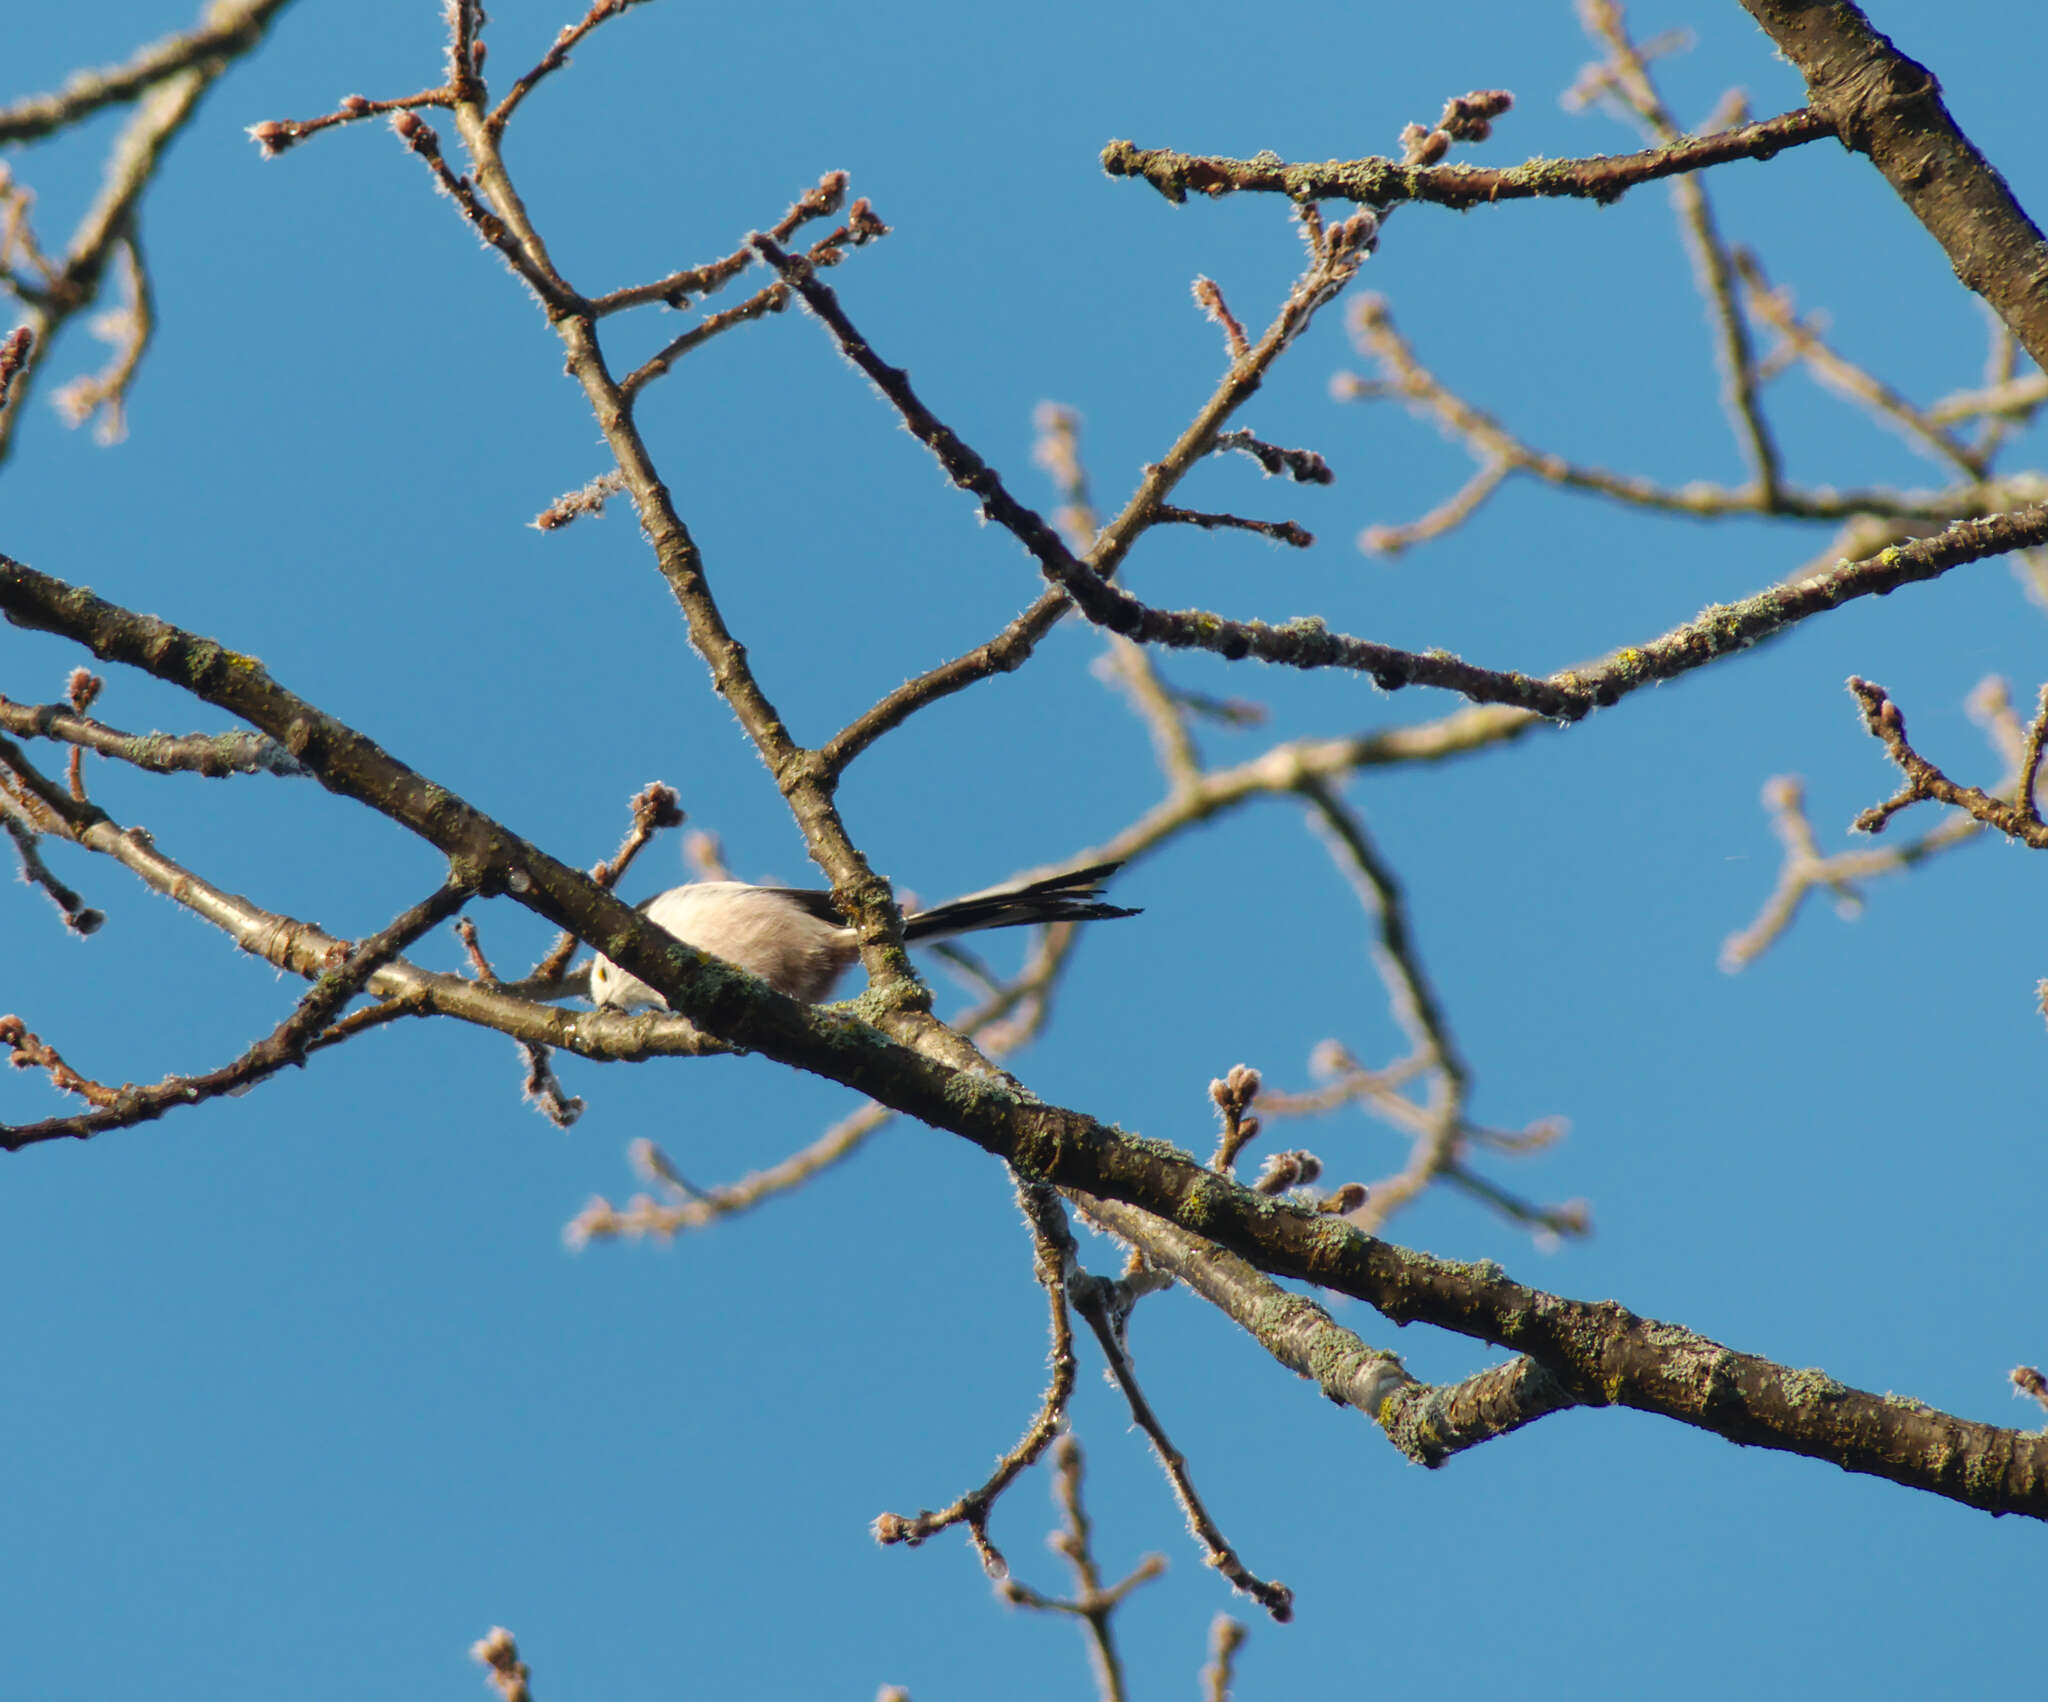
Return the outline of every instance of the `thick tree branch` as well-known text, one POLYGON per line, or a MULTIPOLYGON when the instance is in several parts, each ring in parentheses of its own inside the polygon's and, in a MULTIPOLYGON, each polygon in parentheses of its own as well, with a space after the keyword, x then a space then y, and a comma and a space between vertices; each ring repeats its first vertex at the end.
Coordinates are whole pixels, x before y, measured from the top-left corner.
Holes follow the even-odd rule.
POLYGON ((997 1076, 955 1069, 888 1039, 845 1008, 802 1006, 753 977, 685 946, 598 886, 272 680, 260 663, 156 619, 134 613, 0 557, 0 608, 17 624, 70 636, 103 658, 139 667, 251 722, 312 768, 323 785, 400 823, 448 856, 454 885, 505 894, 597 947, 707 1032, 841 1083, 1002 1158, 1023 1178, 1130 1203, 1234 1251, 1261 1269, 1361 1298, 1397 1322, 1422 1321, 1531 1355, 1576 1399, 1657 1413, 1743 1443, 1808 1455, 1983 1508, 2048 1519, 2048 1438, 1968 1422, 1901 1398, 1856 1392, 1817 1372, 1791 1370, 1608 1303, 1577 1302, 1512 1283, 1494 1264, 1460 1265, 1383 1243, 1334 1218, 1230 1183, 1169 1144, 1133 1137, 1080 1113, 1049 1105, 997 1076))
POLYGON ((1960 281, 1990 303, 2038 366, 2048 369, 2048 240, 2012 197, 2008 184, 1954 123, 1931 70, 1902 54, 1849 0, 1741 0, 1744 6, 1806 79, 1812 109, 1849 149, 1866 155, 1946 253, 1960 281))

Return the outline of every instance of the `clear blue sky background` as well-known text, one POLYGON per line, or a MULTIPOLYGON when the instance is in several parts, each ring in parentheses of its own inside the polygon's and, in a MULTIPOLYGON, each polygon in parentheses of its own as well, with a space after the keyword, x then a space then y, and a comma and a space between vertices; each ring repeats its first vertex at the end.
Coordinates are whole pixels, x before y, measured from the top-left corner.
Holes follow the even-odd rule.
MULTIPOLYGON (((803 1195, 673 1248, 564 1249, 559 1230, 591 1193, 628 1194, 627 1142, 656 1135, 690 1174, 725 1178, 781 1155, 848 1108, 843 1092, 746 1061, 562 1068, 591 1109, 565 1134, 520 1105, 513 1048, 489 1034, 417 1024, 379 1034, 237 1101, 0 1164, 0 1691, 37 1702, 85 1702, 145 1683, 161 1699, 482 1695, 466 1644, 498 1621, 517 1631, 543 1697, 860 1696, 897 1681, 922 1702, 1088 1694, 1077 1633, 997 1604, 961 1541, 879 1551, 867 1521, 949 1501, 1016 1435, 1042 1386, 1043 1305, 1002 1173, 953 1137, 899 1127, 803 1195)), ((1550 1254, 1464 1199, 1429 1199, 1396 1236, 1975 1418, 2028 1425, 2003 1376, 2043 1355, 2039 870, 2022 852, 1984 843, 1881 889, 1854 926, 1817 907, 1762 964, 1731 979, 1714 962, 1776 878, 1762 781, 1803 772, 1825 844, 1893 782, 1840 684, 1859 671, 1893 689, 1926 749, 1975 779, 1992 767, 1961 700, 1992 671, 2027 698, 2043 672, 2042 616, 1998 561, 1844 611, 1752 656, 1516 748, 1352 788, 1412 895, 1415 927, 1495 1122, 1567 1115, 1571 1139, 1502 1177, 1542 1198, 1588 1197, 1598 1233, 1550 1254)), ((801 841, 696 661, 628 517, 537 535, 529 517, 604 465, 596 432, 538 315, 379 125, 261 162, 242 127, 434 81, 441 25, 426 0, 300 0, 179 143, 143 215, 162 319, 123 446, 103 450, 37 403, 0 482, 0 549, 260 655, 279 678, 568 859, 607 853, 636 786, 666 778, 748 878, 806 878, 801 841)), ((867 333, 1027 496, 1034 404, 1077 406, 1101 499, 1118 501, 1211 387, 1221 352, 1187 297, 1198 272, 1262 322, 1300 255, 1279 205, 1249 198, 1177 208, 1096 168, 1104 140, 1315 159, 1381 152, 1455 91, 1505 85, 1522 103, 1475 161, 1623 150, 1628 131, 1557 104, 1590 50, 1564 5, 1227 7, 768 4, 647 7, 608 27, 521 118, 510 157, 560 262, 593 291, 719 255, 835 167, 896 227, 833 278, 867 333)), ((1182 1294, 1143 1307, 1134 1338, 1152 1395, 1249 1564, 1296 1586, 1296 1625, 1253 1624, 1240 1695, 1433 1688, 1517 1697, 2006 1694, 2038 1665, 2042 1530, 1618 1411, 1563 1415, 1426 1475, 1182 1294)), ((1657 522, 1517 487, 1454 539, 1386 564, 1348 540, 1434 505, 1468 470, 1428 424, 1329 400, 1329 374, 1357 364, 1330 313, 1244 417, 1332 460, 1330 490, 1262 484, 1247 462, 1203 468, 1189 499, 1299 519, 1323 539, 1305 554, 1238 537, 1154 536, 1132 568, 1141 593, 1544 670, 1644 637, 1774 578, 1825 542, 1817 530, 1657 522)), ((908 674, 989 634, 1038 583, 798 314, 712 346, 648 399, 650 441, 769 691, 814 740, 908 674)), ((1130 871, 1118 894, 1147 912, 1088 941, 1051 1033, 1019 1066, 1045 1095, 1191 1147, 1211 1138, 1206 1081, 1241 1058, 1294 1085, 1325 1035, 1382 1058, 1397 1045, 1341 882, 1287 805, 1266 803, 1130 871)), ((1367 277, 1442 376, 1549 447, 1667 479, 1742 477, 1666 193, 1619 204, 1402 212, 1367 277)), ((1096 638, 1065 629, 1030 668, 927 714, 856 767, 844 804, 880 869, 936 898, 1103 840, 1155 793, 1145 735, 1089 672, 1096 638)), ((110 922, 80 943, 28 889, 0 889, 0 1005, 112 1080, 215 1066, 279 1020, 298 991, 105 861, 54 852, 110 922)), ((1722 218, 1858 357, 1922 399, 1976 379, 1985 317, 1875 174, 1831 143, 1710 178, 1722 218)), ((96 796, 223 887, 356 935, 435 881, 429 852, 306 783, 156 779, 96 765, 96 796)), ((1105 1566, 1172 1560, 1117 1621, 1137 1697, 1188 1696, 1223 1585, 1204 1569, 1091 1353, 1076 1408, 1105 1566)), ((2048 202, 2030 8, 1890 5, 1876 19, 1939 73, 1959 119, 2037 214, 2048 202)), ((1270 702, 1267 731, 1208 736, 1215 755, 1441 714, 1450 701, 1182 657, 1175 679, 1270 702)), ((1633 21, 1698 31, 1666 85, 1689 120, 1739 83, 1762 114, 1798 104, 1799 82, 1730 0, 1658 3, 1633 21)), ((6 26, 9 99, 187 23, 189 6, 16 7, 6 26)), ((1794 478, 1933 483, 1905 446, 1796 377, 1772 392, 1794 478)), ((89 195, 111 118, 15 161, 53 238, 89 195)), ((1429 1378, 1452 1378, 1500 1356, 1348 1306, 1341 1316, 1429 1378)), ((1063 1587, 1042 1476, 1004 1503, 995 1533, 1031 1582, 1063 1587)), ((1384 1174, 1401 1151, 1382 1127, 1350 1117, 1304 1131, 1340 1176, 1384 1174)), ((0 690, 54 697, 74 651, 0 627, 0 690)), ((118 673, 100 711, 121 726, 211 727, 219 717, 118 673)), ((568 12, 503 0, 490 33, 499 78, 533 58, 568 12)), ((505 906, 481 917, 500 963, 526 958, 544 935, 505 906)), ((0 1118, 55 1111, 44 1081, 10 1074, 0 1118)), ((633 878, 634 897, 676 876, 672 839, 633 878)), ((620 346, 651 347, 678 322, 647 317, 620 346)), ((99 358, 75 329, 53 375, 99 358)))

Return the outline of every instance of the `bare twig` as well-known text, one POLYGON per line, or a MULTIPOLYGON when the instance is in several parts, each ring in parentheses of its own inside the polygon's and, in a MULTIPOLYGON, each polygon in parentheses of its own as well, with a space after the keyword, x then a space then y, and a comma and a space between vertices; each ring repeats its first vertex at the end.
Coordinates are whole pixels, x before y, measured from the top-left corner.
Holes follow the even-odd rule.
POLYGON ((72 74, 59 92, 23 99, 0 109, 0 144, 35 140, 73 123, 106 106, 132 100, 181 73, 212 61, 226 62, 245 55, 261 42, 266 25, 288 0, 252 0, 242 4, 208 6, 204 24, 142 49, 122 65, 72 74))
POLYGON ((1083 1458, 1079 1445, 1070 1437, 1061 1438, 1055 1451, 1054 1495, 1065 1525, 1047 1541, 1067 1561, 1075 1574, 1077 1589, 1073 1599, 1049 1598, 1012 1578, 1002 1582, 1002 1595, 1011 1605, 1072 1615, 1084 1624, 1101 1702, 1128 1702, 1123 1672, 1111 1622, 1116 1609, 1132 1591, 1162 1574, 1166 1563, 1161 1555, 1148 1555, 1121 1581, 1105 1587, 1092 1547, 1092 1526, 1082 1502, 1083 1458))
POLYGON ((1903 714, 1881 686, 1854 676, 1848 683, 1862 710, 1866 728, 1884 743, 1890 756, 1905 775, 1905 784, 1891 798, 1860 813, 1853 825, 1857 832, 1881 833, 1895 813, 1923 799, 1942 802, 2034 849, 2048 848, 2048 824, 2044 824, 2032 794, 2044 739, 2048 739, 2048 692, 2044 692, 2041 707, 2027 733, 2020 768, 2020 784, 2012 801, 1974 787, 1957 785, 1909 745, 1903 714))
POLYGON ((1224 1120, 1223 1132, 1209 1166, 1222 1174, 1234 1177, 1236 1160, 1247 1144, 1257 1137, 1261 1129, 1260 1119, 1250 1112, 1262 1085, 1259 1072, 1242 1063, 1232 1067, 1226 1076, 1211 1081, 1208 1094, 1224 1120))
MULTIPOLYGON (((98 300, 108 262, 120 251, 140 267, 134 236, 137 209, 171 141, 189 122, 207 91, 236 60, 255 48, 284 0, 232 0, 210 7, 200 29, 145 50, 125 66, 81 76, 60 92, 0 111, 0 142, 45 135, 105 105, 132 100, 135 109, 109 150, 100 190, 73 230, 61 260, 53 263, 34 249, 17 204, 6 213, 13 246, 28 248, 37 279, 10 272, 3 279, 28 308, 33 344, 25 347, 0 409, 0 459, 7 453, 29 381, 50 353, 62 325, 98 300)), ((134 281, 133 325, 125 356, 116 362, 114 396, 125 392, 147 331, 147 281, 134 281)))
MULTIPOLYGON (((812 279, 803 294, 845 353, 876 383, 956 484, 982 499, 983 513, 1005 525, 1029 549, 1054 585, 996 637, 890 692, 831 739, 819 753, 829 772, 835 775, 878 738, 918 711, 978 681, 1020 667, 1068 608, 1075 589, 1107 584, 1135 544, 1156 521, 1158 510, 1196 461, 1226 446, 1225 425, 1257 389, 1272 364, 1365 259, 1377 226, 1352 220, 1325 235, 1324 250, 1290 292, 1265 334, 1245 359, 1234 362, 1202 408, 1165 455, 1147 467, 1138 489, 1079 560, 1066 549, 1055 530, 1011 497, 997 474, 917 398, 904 374, 882 362, 848 320, 832 293, 812 279)), ((1275 450, 1293 476, 1313 479, 1309 461, 1275 450)), ((1257 454, 1250 436, 1227 444, 1257 454)))
POLYGON ((1710 519, 1759 514, 1801 519, 1848 520, 1869 516, 1944 522, 1973 517, 1995 508, 2038 500, 2038 485, 2025 479, 1987 484, 1976 481, 1935 491, 1799 488, 1774 478, 1769 486, 1728 487, 1697 480, 1676 488, 1634 475, 1578 463, 1523 441, 1491 415, 1451 391, 1423 364, 1395 326, 1385 299, 1368 293, 1354 300, 1349 323, 1359 348, 1379 365, 1383 377, 1373 382, 1340 372, 1330 386, 1337 399, 1397 398, 1432 418, 1464 444, 1479 468, 1459 492, 1425 516, 1402 525, 1368 527, 1360 536, 1362 549, 1391 553, 1441 534, 1467 517, 1512 474, 1523 474, 1566 489, 1580 490, 1634 507, 1710 519))
POLYGON ((1070 1279, 1069 1290, 1074 1308, 1094 1332, 1135 1422, 1147 1436, 1189 1523, 1190 1531, 1206 1552, 1207 1562, 1240 1591, 1252 1597, 1279 1623, 1292 1616, 1292 1591, 1284 1584, 1259 1578, 1246 1567, 1209 1512, 1194 1485, 1185 1457, 1172 1443, 1139 1384, 1124 1340, 1121 1315, 1114 1291, 1117 1286, 1078 1270, 1070 1279))
POLYGON ((1035 1244, 1034 1272, 1047 1291, 1050 1311, 1051 1380, 1042 1397, 1039 1412, 1015 1445, 999 1461, 990 1478, 938 1513, 920 1512, 913 1520, 886 1513, 873 1522, 874 1537, 881 1543, 917 1545, 950 1526, 963 1523, 989 1577, 999 1581, 1009 1578, 1009 1566, 987 1534, 987 1524, 996 1502, 1022 1472, 1034 1464, 1065 1426, 1067 1408, 1075 1386, 1076 1366, 1068 1307, 1067 1281, 1076 1248, 1057 1194, 1019 1181, 1018 1192, 1035 1244))
POLYGON ((1832 348, 1816 328, 1797 315, 1788 291, 1772 288, 1754 252, 1736 248, 1731 256, 1735 272, 1744 286, 1749 311, 1779 335, 1788 354, 1805 364, 1821 383, 1860 404, 1876 418, 1898 429, 1916 446, 1953 466, 1965 479, 1984 479, 1990 467, 1985 444, 1970 445, 1951 435, 1927 413, 1891 387, 1832 348))
POLYGON ((569 63, 569 52, 601 24, 624 13, 642 0, 595 0, 583 18, 563 28, 542 59, 517 80, 486 121, 493 138, 499 136, 518 107, 540 82, 569 63))
POLYGON ((95 933, 105 922, 104 912, 86 904, 80 895, 57 876, 43 860, 36 842, 36 829, 8 794, 0 790, 0 825, 13 841, 22 865, 23 878, 44 890, 57 906, 70 930, 82 936, 95 933))
POLYGON ((86 1114, 17 1126, 0 1126, 0 1149, 11 1151, 52 1138, 83 1138, 158 1118, 171 1109, 247 1089, 288 1065, 302 1064, 311 1043, 379 968, 470 900, 471 888, 451 881, 352 949, 319 978, 280 1027, 229 1064, 205 1074, 170 1077, 150 1088, 129 1085, 90 1096, 96 1108, 86 1114))
POLYGON ((1224 513, 1190 510, 1161 504, 1155 516, 1158 523, 1190 525, 1204 530, 1235 529, 1250 531, 1296 548, 1309 548, 1316 542, 1313 535, 1293 521, 1264 521, 1224 513))
MULTIPOLYGON (((1673 194, 1684 233, 1714 318, 1728 406, 1752 468, 1752 486, 1759 507, 1769 511, 1775 504, 1780 476, 1779 455, 1759 397, 1755 363, 1744 318, 1736 296, 1733 266, 1699 177, 1689 172, 1674 179, 1673 194)), ((1681 132, 1652 83, 1645 58, 1625 30, 1620 7, 1611 0, 1580 0, 1580 14, 1586 28, 1606 42, 1609 52, 1606 83, 1662 148, 1681 144, 1681 132)))
MULTIPOLYGON (((613 889, 640 852, 658 831, 680 826, 685 818, 676 791, 662 782, 650 782, 631 800, 632 823, 612 858, 601 861, 591 870, 591 878, 607 890, 613 889)), ((529 979, 542 983, 560 978, 579 944, 574 934, 564 931, 531 970, 529 979)))
POLYGON ((1245 1625, 1226 1614, 1218 1614, 1212 1622, 1210 1633, 1210 1661, 1202 1671, 1203 1702, 1229 1702, 1233 1680, 1235 1659, 1248 1635, 1245 1625))
POLYGON ((470 1656, 488 1669, 490 1684, 499 1694, 503 1702, 533 1702, 529 1681, 529 1667, 520 1659, 514 1635, 502 1627, 494 1627, 485 1637, 472 1646, 470 1656))

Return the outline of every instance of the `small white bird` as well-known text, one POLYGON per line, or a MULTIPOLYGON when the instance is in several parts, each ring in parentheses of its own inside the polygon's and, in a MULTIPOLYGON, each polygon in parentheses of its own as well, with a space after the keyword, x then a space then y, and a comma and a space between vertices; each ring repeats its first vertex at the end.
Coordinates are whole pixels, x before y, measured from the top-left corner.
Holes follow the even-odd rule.
MULTIPOLYGON (((731 880, 684 884, 656 895, 637 906, 649 919, 685 943, 753 972, 790 997, 813 1003, 824 1000, 857 956, 857 940, 827 891, 757 886, 731 880)), ((927 942, 990 928, 1129 917, 1141 912, 1102 902, 1099 889, 1122 865, 1114 861, 1034 881, 993 888, 905 917, 907 943, 927 942)), ((599 954, 590 969, 590 992, 595 1005, 628 1011, 669 1008, 652 988, 599 954)))

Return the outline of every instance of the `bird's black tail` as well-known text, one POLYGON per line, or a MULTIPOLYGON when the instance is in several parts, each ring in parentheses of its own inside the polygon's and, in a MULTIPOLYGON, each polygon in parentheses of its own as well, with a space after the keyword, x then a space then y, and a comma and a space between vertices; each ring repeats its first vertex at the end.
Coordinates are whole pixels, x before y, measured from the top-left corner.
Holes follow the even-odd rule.
POLYGON ((908 943, 1001 927, 1120 918, 1141 914, 1139 910, 1112 905, 1100 899, 1100 889, 1121 866, 1121 862, 1108 862, 1026 883, 992 889, 960 898, 905 918, 905 939, 908 943))

